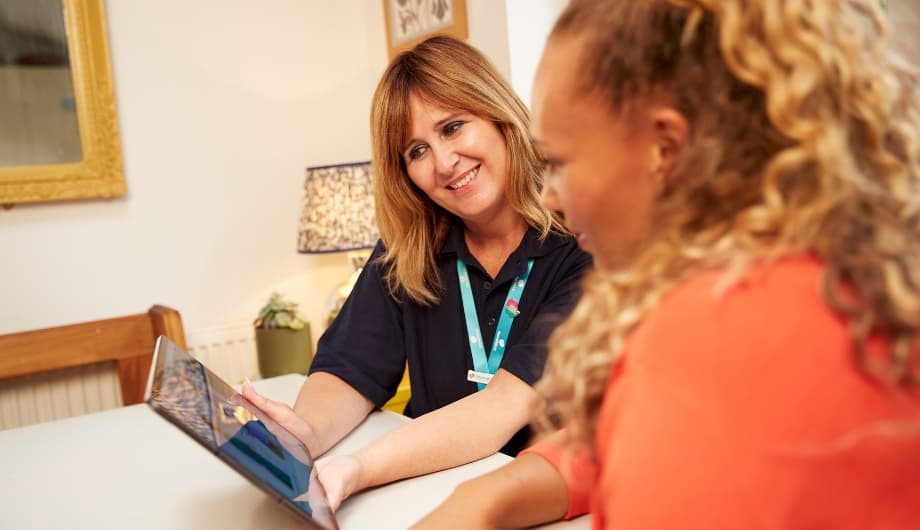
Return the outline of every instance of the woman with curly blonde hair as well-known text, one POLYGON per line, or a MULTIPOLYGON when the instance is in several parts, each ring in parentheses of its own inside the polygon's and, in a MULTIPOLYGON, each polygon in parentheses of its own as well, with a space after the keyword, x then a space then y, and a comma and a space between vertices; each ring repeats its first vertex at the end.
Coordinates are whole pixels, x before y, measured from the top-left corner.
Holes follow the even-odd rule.
POLYGON ((583 297, 569 319, 553 333, 546 373, 539 387, 548 402, 539 425, 550 434, 506 467, 464 484, 418 527, 448 529, 457 517, 464 529, 524 526, 591 511, 594 528, 654 530, 668 528, 910 528, 920 523, 920 404, 918 342, 920 319, 920 177, 916 75, 887 51, 887 28, 875 0, 573 0, 554 26, 535 80, 533 131, 549 165, 544 203, 564 213, 567 225, 594 256, 597 270, 585 279, 583 297))
POLYGON ((544 163, 530 136, 528 110, 487 58, 473 46, 452 37, 434 36, 395 57, 379 81, 371 106, 375 207, 381 238, 340 313, 319 341, 309 375, 293 407, 261 398, 246 384, 244 394, 302 440, 315 456, 323 453, 394 395, 407 365, 412 393, 404 413, 414 419, 351 455, 338 455, 318 461, 316 468, 334 509, 352 493, 369 487, 478 460, 501 450, 514 456, 530 438, 529 426, 541 400, 532 386, 542 374, 548 335, 576 304, 581 278, 592 262, 552 211, 540 205, 544 163))

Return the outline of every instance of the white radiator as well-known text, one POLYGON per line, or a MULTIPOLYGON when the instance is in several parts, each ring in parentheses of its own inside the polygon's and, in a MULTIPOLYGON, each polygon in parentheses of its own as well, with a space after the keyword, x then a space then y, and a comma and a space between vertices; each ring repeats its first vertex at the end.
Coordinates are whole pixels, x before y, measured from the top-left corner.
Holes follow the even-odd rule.
POLYGON ((254 330, 250 322, 245 322, 197 330, 186 334, 186 341, 191 354, 222 379, 232 385, 237 385, 247 378, 254 380, 259 378, 258 362, 254 338, 254 330))
POLYGON ((0 380, 0 430, 115 408, 123 404, 117 372, 114 363, 102 363, 11 379, 0 380))
MULTIPOLYGON (((0 381, 0 429, 6 429, 120 407, 122 400, 117 371, 113 362, 0 381)), ((259 377, 253 329, 251 323, 246 322, 186 332, 186 339, 189 352, 220 377, 232 385, 237 385, 247 378, 254 380, 259 377)))

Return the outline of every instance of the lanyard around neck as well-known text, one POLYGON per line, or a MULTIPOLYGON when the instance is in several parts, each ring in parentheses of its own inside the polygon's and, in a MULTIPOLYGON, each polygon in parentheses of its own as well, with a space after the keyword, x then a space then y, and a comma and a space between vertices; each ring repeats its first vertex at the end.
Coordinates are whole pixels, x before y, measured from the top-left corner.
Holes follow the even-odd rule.
POLYGON ((458 257, 456 263, 463 307, 471 350, 474 370, 469 370, 467 380, 477 383, 478 389, 482 390, 497 371, 504 355, 506 342, 513 319, 519 314, 518 305, 534 262, 533 258, 528 260, 527 269, 520 275, 515 278, 510 287, 502 310, 490 352, 487 359, 476 309, 474 302, 466 264, 458 257))

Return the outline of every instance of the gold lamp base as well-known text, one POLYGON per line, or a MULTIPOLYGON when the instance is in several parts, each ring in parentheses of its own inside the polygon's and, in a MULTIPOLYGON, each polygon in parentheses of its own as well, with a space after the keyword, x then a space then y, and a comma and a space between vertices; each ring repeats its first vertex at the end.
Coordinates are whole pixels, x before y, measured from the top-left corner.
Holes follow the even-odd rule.
POLYGON ((338 314, 345 301, 350 294, 358 278, 371 254, 371 249, 358 250, 348 251, 347 257, 354 270, 342 283, 336 286, 329 298, 327 305, 326 318, 326 327, 328 328, 338 314))

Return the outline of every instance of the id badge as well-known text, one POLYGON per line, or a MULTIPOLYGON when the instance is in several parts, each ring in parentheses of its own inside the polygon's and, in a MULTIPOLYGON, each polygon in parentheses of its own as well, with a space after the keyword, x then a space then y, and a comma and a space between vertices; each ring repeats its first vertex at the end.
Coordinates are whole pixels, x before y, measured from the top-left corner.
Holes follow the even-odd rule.
POLYGON ((486 373, 480 372, 473 370, 468 370, 467 380, 471 382, 484 384, 488 384, 493 376, 493 374, 486 373))

